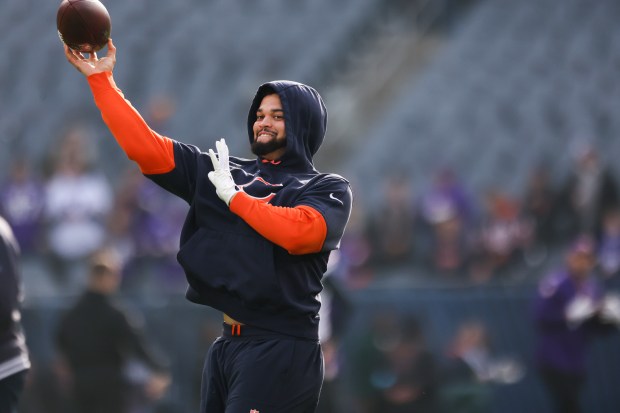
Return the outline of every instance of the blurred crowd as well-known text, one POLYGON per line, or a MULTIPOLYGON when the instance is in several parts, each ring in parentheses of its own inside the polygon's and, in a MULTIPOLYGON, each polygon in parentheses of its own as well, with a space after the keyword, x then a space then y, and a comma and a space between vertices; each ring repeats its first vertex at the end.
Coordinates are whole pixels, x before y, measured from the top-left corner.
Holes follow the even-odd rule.
MULTIPOLYGON (((527 299, 519 305, 519 310, 507 310, 501 305, 514 306, 516 302, 508 300, 494 308, 488 298, 481 308, 475 309, 469 304, 442 303, 415 309, 413 293, 408 306, 400 307, 392 303, 366 308, 362 317, 366 322, 349 332, 350 336, 344 340, 337 333, 324 342, 326 381, 319 412, 355 411, 365 413, 383 412, 456 413, 485 413, 503 411, 498 396, 501 390, 536 378, 548 404, 548 411, 556 413, 578 413, 592 411, 593 406, 584 404, 582 397, 593 377, 609 377, 610 372, 619 367, 616 357, 605 357, 605 364, 595 370, 589 362, 592 342, 611 337, 616 346, 620 324, 620 284, 617 277, 603 277, 594 269, 599 265, 600 255, 591 236, 579 236, 563 250, 561 262, 541 274, 535 288, 527 288, 527 299), (523 340, 532 344, 512 346, 496 341, 503 336, 511 340, 523 340), (520 331, 511 335, 494 322, 508 323, 507 313, 513 317, 507 328, 520 331), (450 313, 449 321, 429 314, 434 311, 450 313), (429 339, 433 330, 442 337, 429 339)), ((336 331, 342 331, 347 322, 343 320, 343 304, 336 305, 330 301, 331 316, 321 318, 336 322, 336 331)), ((538 407, 542 408, 544 401, 538 401, 538 407)))
POLYGON ((87 129, 77 125, 68 130, 59 143, 51 158, 46 160, 44 170, 36 170, 27 158, 14 159, 6 181, 0 187, 0 212, 10 224, 20 245, 24 262, 24 280, 27 296, 74 294, 80 292, 86 284, 87 262, 91 254, 105 247, 114 249, 121 256, 123 271, 122 291, 147 293, 184 288, 184 276, 175 259, 181 226, 187 210, 186 203, 162 191, 142 175, 133 164, 121 173, 117 183, 113 184, 108 176, 100 168, 93 138, 87 129))
MULTIPOLYGON (((416 193, 411 177, 403 173, 390 173, 378 190, 382 195, 376 207, 357 201, 340 248, 334 255, 324 285, 321 336, 325 358, 325 380, 319 412, 324 413, 348 410, 343 402, 354 404, 355 412, 398 412, 489 411, 493 386, 519 382, 526 367, 516 359, 503 359, 492 351, 487 326, 479 319, 461 319, 443 349, 428 349, 423 322, 411 314, 377 311, 363 331, 346 331, 352 310, 347 295, 394 277, 425 281, 430 285, 474 286, 508 280, 545 286, 551 264, 565 265, 565 256, 574 240, 586 236, 591 242, 592 263, 603 280, 599 291, 620 290, 620 213, 618 183, 594 146, 585 146, 575 154, 573 167, 556 179, 544 164, 534 167, 521 194, 508 193, 501 187, 491 188, 481 197, 475 195, 453 170, 440 168, 424 190, 416 193), (343 353, 344 334, 354 334, 354 344, 343 353), (344 385, 349 397, 340 397, 344 385)), ((97 154, 95 141, 88 129, 75 125, 68 129, 40 171, 26 158, 14 158, 7 179, 0 184, 0 213, 10 224, 21 247, 26 298, 92 295, 89 278, 92 255, 105 249, 116 254, 120 273, 118 292, 145 297, 184 292, 187 283, 176 261, 180 231, 188 205, 158 188, 131 163, 115 183, 101 166, 103 160, 97 154)), ((589 336, 587 329, 566 328, 567 342, 589 336)), ((565 307, 582 296, 574 291, 566 299, 565 307)), ((571 376, 561 374, 551 378, 551 386, 571 376)), ((44 377, 45 367, 31 375, 39 381, 44 377)), ((35 392, 32 384, 25 404, 32 403, 35 392)), ((364 191, 353 183, 354 194, 364 191)))
MULTIPOLYGON (((601 270, 610 277, 620 269, 620 215, 618 185, 614 176, 602 160, 595 146, 585 145, 575 153, 573 167, 558 178, 543 164, 533 167, 522 194, 508 193, 499 184, 480 195, 472 192, 454 171, 448 168, 438 170, 421 192, 415 192, 410 175, 396 172, 389 174, 378 191, 383 195, 376 206, 364 204, 358 196, 341 248, 333 258, 334 270, 348 288, 360 289, 396 274, 413 280, 474 284, 539 276, 540 268, 553 259, 555 253, 578 235, 589 234, 597 241, 601 270)), ((113 248, 121 255, 124 275, 121 291, 153 294, 185 289, 184 277, 175 257, 180 230, 188 205, 159 189, 130 163, 114 184, 102 168, 94 140, 88 129, 75 125, 67 130, 42 170, 38 170, 25 158, 14 159, 6 180, 0 184, 0 212, 11 225, 21 246, 24 260, 38 270, 25 271, 26 290, 33 296, 78 293, 84 285, 85 263, 90 254, 104 247, 113 248)), ((364 191, 353 181, 354 194, 364 191)), ((153 119, 166 118, 155 110, 153 119)))
POLYGON ((606 276, 613 276, 620 268, 620 218, 618 182, 601 158, 595 146, 585 145, 575 152, 573 167, 558 176, 544 164, 533 166, 521 194, 505 191, 500 184, 479 194, 473 193, 454 171, 448 168, 439 169, 426 188, 417 193, 410 177, 402 173, 392 173, 378 190, 383 193, 377 207, 372 208, 359 202, 354 204, 354 210, 339 254, 339 273, 350 288, 363 288, 395 273, 436 283, 454 283, 467 285, 527 279, 534 281, 548 265, 557 263, 563 249, 578 236, 589 235, 597 241, 601 269, 606 276))
MULTIPOLYGON (((486 324, 477 319, 465 319, 449 334, 449 338, 442 349, 430 348, 426 335, 423 321, 414 316, 391 311, 381 311, 374 316, 368 329, 358 335, 358 341, 348 351, 352 352, 350 367, 353 411, 364 413, 378 412, 463 413, 482 413, 491 411, 493 387, 513 384, 521 380, 526 372, 520 360, 506 357, 494 350, 486 324)), ((331 406, 338 406, 337 398, 333 398, 331 406)), ((327 404, 328 400, 323 393, 322 403, 327 404)))

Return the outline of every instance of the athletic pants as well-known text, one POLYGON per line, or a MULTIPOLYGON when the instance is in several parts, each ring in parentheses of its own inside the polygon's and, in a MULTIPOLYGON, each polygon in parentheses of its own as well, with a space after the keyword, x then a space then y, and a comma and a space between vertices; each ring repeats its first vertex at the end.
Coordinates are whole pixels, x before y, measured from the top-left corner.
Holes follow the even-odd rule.
POLYGON ((245 325, 234 326, 224 323, 224 330, 222 336, 216 339, 210 348, 206 358, 202 381, 200 413, 313 413, 317 406, 323 379, 323 359, 319 341, 296 338, 245 325))

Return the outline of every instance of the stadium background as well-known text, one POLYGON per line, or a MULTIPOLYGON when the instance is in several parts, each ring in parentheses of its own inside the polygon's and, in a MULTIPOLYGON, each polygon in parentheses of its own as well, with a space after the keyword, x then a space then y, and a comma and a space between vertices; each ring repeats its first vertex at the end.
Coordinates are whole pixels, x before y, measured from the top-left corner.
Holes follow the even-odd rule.
MULTIPOLYGON (((325 99, 330 115, 328 137, 316 161, 319 170, 338 172, 351 179, 357 202, 367 215, 379 210, 385 199, 386 177, 402 174, 415 195, 428 189, 439 168, 448 165, 467 189, 480 198, 490 188, 500 188, 510 196, 521 197, 532 169, 542 163, 550 169, 553 182, 560 182, 570 170, 575 148, 584 141, 596 147, 615 175, 619 173, 615 157, 620 148, 620 117, 615 113, 620 105, 620 4, 613 0, 468 0, 321 0, 293 2, 282 0, 233 1, 223 0, 106 0, 113 22, 113 38, 120 52, 114 78, 138 110, 145 111, 153 101, 164 98, 174 106, 161 132, 205 149, 224 136, 234 155, 249 155, 245 127, 248 103, 259 83, 283 77, 314 85, 325 99)), ((529 308, 537 280, 561 260, 563 250, 560 244, 535 265, 521 265, 487 283, 448 282, 414 265, 384 266, 362 283, 342 284, 355 311, 345 326, 341 348, 343 363, 338 380, 340 411, 351 411, 356 401, 354 354, 360 331, 368 328, 375 314, 388 308, 420 319, 429 348, 439 359, 460 322, 475 318, 486 324, 495 352, 519 363, 526 373, 514 384, 490 384, 493 412, 548 412, 548 402, 531 363, 534 334, 529 308)), ((96 166, 116 189, 121 186, 131 165, 109 136, 94 105, 86 84, 65 61, 55 28, 56 1, 6 0, 0 1, 0 91, 0 179, 8 180, 10 163, 24 157, 44 180, 49 171, 49 159, 70 127, 77 124, 87 131, 96 166)), ((199 373, 208 341, 217 331, 218 315, 183 300, 181 290, 154 291, 126 293, 126 298, 144 314, 147 331, 172 360, 173 381, 164 403, 174 412, 196 412, 199 373)), ((69 304, 72 295, 61 292, 48 293, 37 284, 51 269, 35 254, 25 258, 26 302, 24 320, 35 365, 32 373, 37 379, 49 377, 54 358, 52 335, 57 315, 69 304)), ((614 387, 620 380, 620 340, 618 334, 593 342, 585 400, 588 412, 616 412, 620 407, 620 395, 614 387)), ((26 392, 25 401, 54 399, 33 384, 26 392)))

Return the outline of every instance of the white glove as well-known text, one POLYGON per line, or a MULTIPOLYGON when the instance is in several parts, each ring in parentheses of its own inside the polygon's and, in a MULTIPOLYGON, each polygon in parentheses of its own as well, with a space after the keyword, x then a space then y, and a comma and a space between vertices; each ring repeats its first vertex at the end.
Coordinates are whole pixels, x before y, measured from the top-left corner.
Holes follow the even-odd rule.
POLYGON ((613 324, 620 327, 620 297, 616 294, 609 294, 604 297, 603 303, 600 314, 602 321, 613 324))
POLYGON ((208 172, 208 177, 215 187, 218 197, 226 203, 226 205, 230 205, 231 200, 238 191, 230 172, 229 159, 229 150, 223 138, 219 141, 216 141, 217 156, 212 149, 209 149, 209 155, 213 164, 214 171, 208 172))
POLYGON ((597 309, 592 299, 588 297, 584 296, 577 296, 567 306, 565 315, 570 327, 575 328, 592 316, 596 313, 597 309))

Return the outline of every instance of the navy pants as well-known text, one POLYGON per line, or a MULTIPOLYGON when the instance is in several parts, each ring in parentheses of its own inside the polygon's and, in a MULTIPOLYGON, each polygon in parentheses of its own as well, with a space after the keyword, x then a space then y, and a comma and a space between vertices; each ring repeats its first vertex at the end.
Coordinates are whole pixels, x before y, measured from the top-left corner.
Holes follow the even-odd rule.
POLYGON ((224 332, 212 345, 208 352, 202 377, 201 404, 200 413, 313 413, 317 406, 323 379, 323 359, 319 341, 299 339, 248 326, 231 326, 224 323, 224 332))
POLYGON ((0 412, 5 413, 16 413, 20 396, 24 387, 27 373, 27 369, 19 372, 0 380, 0 412))
POLYGON ((585 377, 581 374, 574 374, 562 372, 551 368, 543 368, 541 371, 542 378, 547 388, 556 413, 581 413, 580 398, 581 392, 585 382, 585 377))

